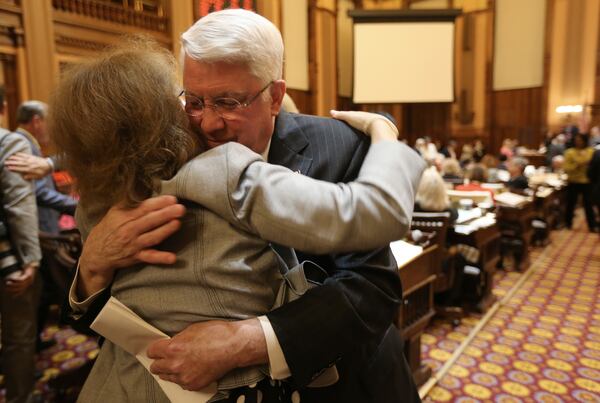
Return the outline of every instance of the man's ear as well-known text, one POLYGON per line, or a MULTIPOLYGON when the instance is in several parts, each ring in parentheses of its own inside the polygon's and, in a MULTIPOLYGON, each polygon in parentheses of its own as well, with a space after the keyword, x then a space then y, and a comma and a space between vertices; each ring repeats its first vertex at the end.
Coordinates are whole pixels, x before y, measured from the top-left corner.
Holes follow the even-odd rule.
POLYGON ((42 117, 38 115, 34 115, 31 120, 31 123, 33 127, 37 129, 37 128, 40 124, 42 119, 42 117))
POLYGON ((272 100, 271 105, 271 112, 272 116, 276 116, 279 114, 283 100, 286 90, 286 85, 284 80, 275 80, 271 86, 271 96, 272 100))

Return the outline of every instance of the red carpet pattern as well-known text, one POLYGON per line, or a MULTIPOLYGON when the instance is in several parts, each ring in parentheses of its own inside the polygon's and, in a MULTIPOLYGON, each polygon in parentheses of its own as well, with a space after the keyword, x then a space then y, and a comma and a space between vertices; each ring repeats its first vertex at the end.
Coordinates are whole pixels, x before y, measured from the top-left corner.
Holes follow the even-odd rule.
MULTIPOLYGON (((532 260, 537 269, 477 335, 450 370, 430 392, 425 400, 439 402, 477 402, 481 401, 508 402, 600 402, 600 239, 598 235, 580 231, 562 231, 553 233, 553 243, 532 260)), ((477 316, 463 319, 462 324, 453 330, 449 325, 433 326, 423 338, 424 360, 436 370, 443 365, 477 322, 477 316)), ((509 273, 497 280, 496 295, 504 295, 522 274, 509 273)))
MULTIPOLYGON (((43 339, 53 338, 57 343, 53 346, 43 351, 38 355, 36 366, 38 370, 42 371, 42 377, 36 382, 36 394, 41 394, 44 402, 52 403, 57 401, 56 394, 48 385, 48 380, 62 373, 74 368, 79 367, 89 360, 94 358, 98 353, 98 346, 95 339, 89 337, 78 333, 69 328, 59 328, 56 326, 48 326, 43 333, 43 339)), ((5 389, 2 389, 0 396, 0 403, 5 403, 5 389)))

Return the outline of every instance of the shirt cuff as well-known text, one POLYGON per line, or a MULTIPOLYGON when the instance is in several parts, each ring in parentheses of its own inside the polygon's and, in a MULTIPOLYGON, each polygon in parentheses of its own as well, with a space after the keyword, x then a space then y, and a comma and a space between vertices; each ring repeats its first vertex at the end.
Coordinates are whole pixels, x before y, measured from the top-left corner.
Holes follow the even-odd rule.
POLYGON ((291 373, 280 345, 269 319, 265 316, 259 316, 258 318, 266 339, 267 349, 268 354, 270 375, 272 379, 277 380, 285 379, 290 377, 291 373))
POLYGON ((46 160, 49 165, 51 169, 51 172, 54 172, 55 170, 55 165, 53 160, 51 160, 53 159, 49 157, 47 158, 46 159, 46 160))
POLYGON ((77 285, 79 274, 79 263, 78 263, 75 275, 69 291, 69 304, 73 312, 74 316, 80 316, 85 313, 91 304, 106 288, 101 289, 88 297, 82 301, 78 301, 77 291, 77 285))

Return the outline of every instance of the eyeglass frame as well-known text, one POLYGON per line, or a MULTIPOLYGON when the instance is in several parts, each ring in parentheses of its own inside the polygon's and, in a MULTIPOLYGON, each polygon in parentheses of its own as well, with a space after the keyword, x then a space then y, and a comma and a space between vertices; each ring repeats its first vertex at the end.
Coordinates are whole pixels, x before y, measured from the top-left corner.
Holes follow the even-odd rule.
POLYGON ((268 88, 275 82, 272 80, 266 85, 255 95, 248 100, 241 102, 237 99, 232 97, 219 97, 215 100, 231 100, 236 102, 238 104, 233 109, 224 111, 219 111, 217 105, 215 105, 214 100, 210 103, 206 103, 203 98, 193 95, 187 95, 185 89, 182 89, 178 96, 179 98, 184 97, 185 102, 183 106, 186 113, 190 116, 197 118, 203 117, 205 108, 209 107, 220 117, 227 120, 234 118, 232 117, 223 116, 223 113, 231 113, 235 114, 248 107, 268 88), (187 101, 187 97, 195 98, 202 103, 202 109, 196 114, 191 113, 186 109, 187 101))

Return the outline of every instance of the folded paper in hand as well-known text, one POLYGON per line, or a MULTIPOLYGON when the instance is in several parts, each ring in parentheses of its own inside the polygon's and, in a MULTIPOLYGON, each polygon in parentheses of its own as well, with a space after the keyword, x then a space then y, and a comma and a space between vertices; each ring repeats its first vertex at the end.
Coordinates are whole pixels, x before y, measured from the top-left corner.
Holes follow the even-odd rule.
MULTIPOLYGON (((137 358, 142 365, 149 371, 152 361, 146 354, 147 349, 153 342, 163 339, 170 339, 167 335, 146 322, 131 310, 115 298, 111 297, 92 324, 90 328, 137 358)), ((163 380, 153 374, 152 375, 171 402, 182 403, 192 402, 197 403, 205 403, 217 392, 216 383, 200 391, 186 391, 177 384, 163 380)))

